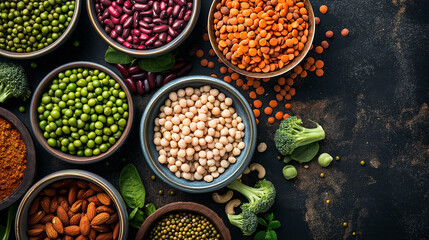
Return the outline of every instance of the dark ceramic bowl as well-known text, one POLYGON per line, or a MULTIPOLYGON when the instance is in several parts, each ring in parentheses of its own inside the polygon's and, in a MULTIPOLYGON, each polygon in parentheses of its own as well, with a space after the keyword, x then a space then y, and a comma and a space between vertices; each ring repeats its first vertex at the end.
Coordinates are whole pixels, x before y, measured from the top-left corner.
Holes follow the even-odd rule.
POLYGON ((244 170, 250 162, 256 147, 257 128, 253 112, 245 98, 235 88, 223 81, 212 77, 204 76, 190 76, 177 79, 165 85, 154 94, 147 105, 140 124, 140 138, 144 155, 147 162, 154 172, 165 182, 175 188, 190 193, 196 193, 211 192, 224 187, 236 179, 244 170), (170 92, 189 87, 200 87, 204 85, 208 85, 217 89, 228 97, 233 98, 233 106, 245 125, 245 135, 243 140, 245 146, 240 155, 236 157, 236 163, 232 164, 217 178, 211 182, 199 181, 191 181, 181 178, 176 177, 166 166, 158 162, 159 154, 153 142, 154 136, 154 119, 158 116, 160 107, 163 105, 170 92))
POLYGON ((26 231, 27 231, 28 212, 32 202, 43 189, 51 184, 60 180, 73 178, 74 179, 82 179, 95 184, 103 189, 104 191, 111 199, 118 212, 120 227, 118 240, 127 240, 128 231, 129 231, 128 215, 126 205, 121 195, 112 184, 105 179, 98 175, 84 170, 64 170, 62 171, 55 172, 41 179, 30 188, 23 198, 18 208, 15 221, 15 235, 18 240, 28 239, 26 231))
POLYGON ((21 135, 26 147, 27 153, 27 164, 25 173, 23 178, 19 186, 14 191, 11 195, 0 201, 0 211, 7 208, 21 198, 31 185, 34 179, 35 174, 36 170, 36 155, 33 141, 31 136, 29 132, 25 126, 14 114, 9 111, 5 109, 0 107, 0 117, 12 124, 18 131, 21 135))
POLYGON ((181 44, 185 41, 192 31, 198 20, 201 6, 201 0, 193 0, 193 4, 192 15, 186 26, 181 33, 177 36, 169 43, 165 45, 158 48, 147 50, 130 49, 125 47, 114 39, 110 37, 110 35, 106 33, 103 26, 99 23, 95 9, 95 0, 87 0, 87 8, 90 20, 93 26, 97 32, 109 45, 117 50, 127 54, 142 58, 148 58, 157 56, 165 54, 177 48, 181 44))
POLYGON ((59 38, 49 45, 48 46, 36 51, 24 53, 20 53, 8 51, 3 49, 0 49, 0 55, 10 58, 17 59, 31 59, 43 56, 44 55, 55 50, 61 46, 68 38, 72 33, 76 26, 80 15, 80 11, 81 5, 82 0, 75 0, 75 8, 74 13, 68 27, 64 31, 59 38))
POLYGON ((136 240, 145 240, 149 238, 149 235, 153 225, 159 221, 163 217, 171 213, 180 212, 190 212, 198 214, 203 216, 207 218, 216 228, 221 237, 220 239, 225 240, 232 240, 229 229, 227 228, 222 220, 214 211, 203 205, 191 202, 174 202, 176 203, 171 203, 162 207, 147 217, 140 228, 135 239, 136 240))
POLYGON ((125 84, 119 76, 111 70, 97 63, 80 61, 82 62, 74 62, 62 65, 49 73, 41 82, 38 86, 32 98, 30 110, 30 117, 32 129, 37 140, 42 146, 47 151, 55 157, 67 162, 79 164, 86 164, 100 161, 110 156, 122 146, 129 134, 132 126, 134 110, 133 107, 133 103, 131 94, 125 84), (121 136, 114 145, 109 148, 108 151, 97 156, 87 157, 82 157, 62 152, 61 149, 50 147, 47 143, 39 126, 39 122, 37 110, 41 100, 41 97, 51 83, 57 76, 59 72, 78 67, 94 69, 99 69, 112 77, 116 82, 120 84, 122 89, 127 94, 127 102, 129 106, 129 115, 127 125, 121 136))
POLYGON ((208 26, 207 26, 209 38, 212 47, 216 54, 221 60, 224 64, 238 73, 245 76, 257 78, 269 78, 278 76, 287 73, 300 63, 305 57, 309 51, 311 47, 314 38, 315 30, 315 21, 313 9, 309 0, 305 0, 304 3, 305 7, 308 11, 309 21, 309 33, 307 42, 305 44, 304 49, 300 52, 298 56, 282 68, 275 71, 271 71, 267 73, 261 72, 260 73, 247 71, 248 70, 238 68, 237 66, 231 63, 219 49, 216 42, 216 38, 213 24, 214 20, 214 14, 216 11, 216 5, 222 1, 220 0, 213 0, 208 16, 208 26))

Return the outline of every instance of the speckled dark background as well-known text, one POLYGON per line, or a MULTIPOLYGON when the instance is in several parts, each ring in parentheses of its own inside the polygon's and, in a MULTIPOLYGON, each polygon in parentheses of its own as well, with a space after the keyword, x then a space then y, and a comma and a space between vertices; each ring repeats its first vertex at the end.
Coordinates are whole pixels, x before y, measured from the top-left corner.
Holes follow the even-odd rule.
MULTIPOLYGON (((279 194, 272 210, 283 225, 278 233, 280 239, 429 239, 429 164, 428 160, 429 150, 429 79, 427 72, 429 65, 429 20, 428 16, 429 2, 425 0, 393 0, 369 1, 335 0, 327 1, 313 0, 313 6, 322 23, 316 28, 316 46, 324 39, 324 31, 333 30, 336 35, 329 42, 331 47, 316 57, 325 61, 325 75, 320 78, 312 74, 296 83, 297 95, 289 102, 294 106, 289 113, 318 121, 325 129, 327 134, 320 151, 340 156, 342 160, 334 162, 324 170, 314 160, 306 170, 297 163, 298 177, 292 181, 286 181, 281 174, 282 162, 277 160, 277 152, 271 140, 278 123, 271 125, 266 122, 266 115, 260 118, 258 140, 268 143, 268 152, 256 153, 253 160, 267 167, 267 178, 274 182, 279 194), (321 3, 329 6, 329 12, 322 16, 318 10, 321 3), (350 35, 344 39, 339 33, 345 27, 350 29, 350 35), (327 176, 323 179, 318 176, 322 171, 327 176), (342 226, 342 222, 348 222, 347 229, 342 226), (367 161, 365 166, 360 165, 361 160, 367 161), (332 202, 328 205, 324 203, 328 199, 332 202)), ((195 201, 206 205, 215 210, 223 219, 227 220, 222 206, 212 202, 210 194, 191 195, 180 192, 175 196, 158 196, 158 190, 170 191, 170 187, 159 180, 150 180, 151 173, 143 158, 139 142, 137 125, 150 96, 140 97, 135 96, 136 115, 134 129, 125 146, 114 156, 103 162, 86 166, 67 164, 50 156, 36 143, 38 166, 37 179, 57 170, 78 168, 95 172, 108 179, 117 187, 120 170, 124 165, 120 158, 125 157, 138 168, 148 193, 147 201, 155 203, 157 207, 176 201, 195 201)), ((107 45, 95 32, 91 26, 84 5, 77 29, 67 42, 58 50, 37 60, 38 68, 33 70, 29 66, 31 61, 18 61, 27 69, 33 91, 45 75, 57 66, 73 61, 82 60, 93 61, 114 68, 103 61, 107 45), (76 49, 72 43, 77 39, 81 45, 76 49)), ((201 38, 206 26, 206 18, 211 1, 204 0, 199 24, 185 46, 196 41, 207 53, 210 45, 201 38)), ((1 105, 15 113, 30 128, 28 109, 23 115, 16 110, 23 103, 29 109, 29 102, 9 101, 1 105)), ((191 74, 219 74, 219 63, 214 70, 199 67, 199 59, 193 58, 195 64, 191 74)), ((274 97, 271 83, 265 83, 266 94, 262 99, 269 100, 274 97)), ((244 239, 238 229, 228 223, 234 240, 244 239)), ((4 224, 6 211, 1 211, 0 223, 4 224)), ((251 183, 254 175, 249 175, 244 181, 251 183)), ((133 228, 128 239, 133 239, 136 232, 133 228)))

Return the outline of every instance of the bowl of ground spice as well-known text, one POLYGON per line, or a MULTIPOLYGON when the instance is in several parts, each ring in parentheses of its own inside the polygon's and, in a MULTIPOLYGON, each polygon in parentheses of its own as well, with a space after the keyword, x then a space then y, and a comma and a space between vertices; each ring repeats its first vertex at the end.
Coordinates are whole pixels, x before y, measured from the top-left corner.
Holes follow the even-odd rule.
POLYGON ((249 77, 260 78, 269 78, 281 75, 291 70, 301 62, 311 48, 315 30, 315 23, 314 13, 309 0, 270 0, 264 1, 260 0, 252 1, 230 0, 214 0, 208 15, 208 33, 211 46, 221 61, 236 72, 249 77))
POLYGON ((34 144, 30 134, 25 126, 14 114, 7 110, 0 107, 0 211, 8 207, 19 199, 25 193, 32 183, 34 178, 36 161, 34 144))

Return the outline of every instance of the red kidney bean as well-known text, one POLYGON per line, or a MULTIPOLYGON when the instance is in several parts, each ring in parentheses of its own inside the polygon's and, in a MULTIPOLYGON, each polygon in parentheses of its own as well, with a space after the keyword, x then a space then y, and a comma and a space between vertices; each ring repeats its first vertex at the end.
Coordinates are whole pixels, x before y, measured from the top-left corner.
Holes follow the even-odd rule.
POLYGON ((177 32, 170 26, 168 26, 168 33, 171 37, 175 37, 177 34, 177 32))
POLYGON ((167 7, 167 3, 164 1, 163 0, 160 4, 161 11, 166 9, 167 7))
POLYGON ((150 23, 152 22, 152 17, 143 17, 143 21, 149 24, 150 23))
POLYGON ((110 19, 106 19, 103 21, 105 25, 106 25, 110 28, 113 29, 115 26, 112 20, 110 19))
POLYGON ((124 7, 129 9, 132 8, 132 4, 130 0, 129 2, 128 0, 124 2, 124 7))
POLYGON ((159 47, 164 45, 163 42, 162 42, 159 40, 157 40, 154 44, 155 47, 159 47))
POLYGON ((171 15, 168 20, 168 24, 170 27, 173 23, 175 18, 171 15))
POLYGON ((134 81, 130 78, 126 78, 125 81, 126 84, 129 90, 133 93, 135 93, 137 89, 136 90, 136 85, 134 81))
POLYGON ((183 20, 177 20, 173 23, 172 27, 174 30, 178 30, 178 29, 182 28, 185 23, 185 21, 183 20))
POLYGON ((112 16, 110 16, 110 20, 115 24, 119 24, 120 20, 119 18, 116 18, 112 16))
POLYGON ((143 95, 144 94, 144 90, 143 81, 139 80, 138 80, 136 85, 137 91, 137 92, 139 95, 143 95))
POLYGON ((126 66, 121 64, 117 64, 115 65, 116 67, 124 78, 128 78, 130 75, 130 74, 126 66))
POLYGON ((133 17, 133 28, 137 28, 138 26, 138 21, 139 13, 138 12, 134 12, 133 17))
POLYGON ((168 17, 172 14, 173 10, 173 7, 169 6, 166 10, 167 17, 168 17))
POLYGON ((111 30, 110 35, 111 38, 116 39, 118 35, 117 31, 115 30, 111 30))
POLYGON ((123 24, 125 21, 129 16, 128 14, 124 14, 120 17, 120 21, 119 24, 123 24))
POLYGON ((166 25, 160 25, 158 26, 157 26, 153 28, 153 32, 156 33, 166 32, 168 30, 168 26, 166 25))
POLYGON ((99 3, 97 3, 96 2, 95 7, 97 14, 101 13, 102 10, 99 3))
POLYGON ((122 33, 123 28, 122 27, 121 25, 116 25, 114 30, 116 33, 117 34, 121 35, 122 33))
POLYGON ((178 61, 180 62, 176 62, 174 66, 170 68, 171 71, 176 72, 180 70, 181 68, 185 66, 186 62, 182 61, 178 61))
POLYGON ((164 85, 173 80, 178 76, 174 73, 170 73, 168 74, 167 74, 163 80, 162 85, 164 85))
POLYGON ((149 86, 151 89, 156 87, 156 73, 150 72, 148 72, 147 75, 147 79, 149 86))
POLYGON ((168 0, 168 6, 174 6, 175 4, 174 5, 174 0, 168 0))
POLYGON ((103 20, 102 16, 98 16, 97 18, 98 18, 99 23, 103 25, 103 20))
POLYGON ((127 69, 130 74, 133 75, 138 73, 142 71, 140 67, 138 65, 134 65, 132 66, 131 66, 127 69))
POLYGON ((148 3, 149 6, 153 6, 154 1, 153 0, 149 0, 148 3))
POLYGON ((156 83, 156 87, 158 87, 158 88, 162 86, 163 80, 164 79, 162 74, 157 74, 155 79, 156 83))
POLYGON ((112 2, 112 5, 110 6, 113 6, 119 14, 122 14, 122 7, 119 6, 117 2, 112 2))
POLYGON ((143 50, 147 48, 142 44, 144 43, 140 43, 140 44, 137 48, 137 49, 142 50, 143 50))
POLYGON ((166 40, 167 43, 171 42, 173 38, 169 35, 167 37, 167 42, 166 40))
POLYGON ((175 5, 173 8, 173 9, 172 13, 173 17, 177 17, 179 15, 181 8, 179 5, 175 5))
POLYGON ((185 7, 182 7, 180 13, 179 11, 179 15, 176 17, 179 19, 183 19, 184 15, 185 15, 186 9, 185 7))
POLYGON ((189 63, 186 65, 181 69, 179 69, 181 70, 177 72, 177 77, 181 77, 187 75, 190 71, 192 68, 192 63, 189 63))
POLYGON ((146 29, 150 28, 149 24, 142 20, 141 20, 138 22, 139 26, 140 26, 144 28, 148 28, 146 29))
POLYGON ((145 79, 144 81, 143 79, 143 84, 145 93, 149 93, 150 91, 150 87, 147 79, 145 79))
POLYGON ((158 38, 160 41, 165 43, 167 40, 168 33, 166 32, 162 32, 164 33, 160 33, 158 38))
POLYGON ((166 19, 168 17, 167 12, 166 10, 162 10, 160 14, 160 18, 162 19, 166 19))
POLYGON ((131 43, 127 41, 123 43, 123 47, 124 45, 125 47, 130 48, 131 47, 131 43))
POLYGON ((148 2, 146 1, 148 0, 134 0, 134 2, 143 4, 148 2))
POLYGON ((174 0, 175 3, 181 6, 185 5, 186 4, 186 0, 174 0))
POLYGON ((140 36, 140 31, 137 29, 133 29, 132 31, 132 35, 136 36, 140 36))
POLYGON ((110 17, 110 13, 109 12, 107 8, 106 11, 105 9, 102 15, 102 19, 105 20, 103 19, 108 19, 110 17))
POLYGON ((188 2, 187 4, 187 8, 186 6, 187 10, 192 10, 193 6, 193 3, 192 2, 188 2))
POLYGON ((148 17, 152 16, 152 11, 150 10, 146 11, 143 11, 138 14, 142 17, 148 17))
POLYGON ((129 28, 124 28, 126 29, 123 29, 121 36, 121 37, 125 39, 129 36, 130 30, 129 28))
POLYGON ((139 38, 136 36, 132 36, 132 40, 133 44, 135 44, 139 43, 139 38))
POLYGON ((116 17, 116 18, 120 16, 120 14, 112 5, 108 7, 108 12, 109 10, 110 15, 116 17))
POLYGON ((117 42, 121 44, 125 42, 125 39, 121 38, 123 37, 118 36, 116 39, 117 42))
POLYGON ((141 33, 139 39, 145 41, 146 41, 150 38, 147 34, 143 33, 141 33))
POLYGON ((125 3, 123 2, 126 0, 116 0, 116 3, 121 5, 125 3))
POLYGON ((148 35, 152 34, 152 30, 151 29, 141 28, 142 27, 139 28, 140 32, 141 32, 148 35))
POLYGON ((192 13, 192 12, 189 14, 185 14, 184 18, 182 19, 187 22, 190 20, 192 13))
POLYGON ((129 35, 125 40, 128 42, 132 42, 133 39, 131 35, 129 35))
POLYGON ((105 26, 105 28, 104 29, 107 34, 111 34, 110 33, 112 29, 108 26, 105 26))
POLYGON ((160 3, 157 1, 156 0, 153 4, 152 9, 155 13, 159 14, 161 11, 160 3))
POLYGON ((129 28, 132 24, 133 17, 131 16, 127 18, 123 24, 124 29, 125 28, 129 28))
POLYGON ((149 46, 153 44, 154 44, 158 37, 158 35, 156 35, 150 38, 150 39, 145 42, 145 46, 149 46))
POLYGON ((133 10, 138 11, 144 11, 149 9, 151 7, 147 4, 145 4, 135 3, 133 6, 133 10))
POLYGON ((105 6, 108 7, 113 3, 109 0, 100 0, 100 3, 105 6))
POLYGON ((132 79, 136 81, 139 80, 143 80, 146 76, 146 72, 142 72, 132 75, 131 76, 132 79))

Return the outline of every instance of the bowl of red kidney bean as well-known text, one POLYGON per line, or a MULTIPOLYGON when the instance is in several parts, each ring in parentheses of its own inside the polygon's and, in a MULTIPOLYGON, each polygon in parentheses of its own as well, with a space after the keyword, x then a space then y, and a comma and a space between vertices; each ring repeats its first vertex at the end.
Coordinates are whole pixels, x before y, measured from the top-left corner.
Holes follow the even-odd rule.
POLYGON ((152 57, 164 54, 178 47, 190 34, 198 19, 201 5, 201 0, 87 0, 87 7, 90 19, 92 24, 101 37, 112 47, 122 52, 138 57, 152 57))

